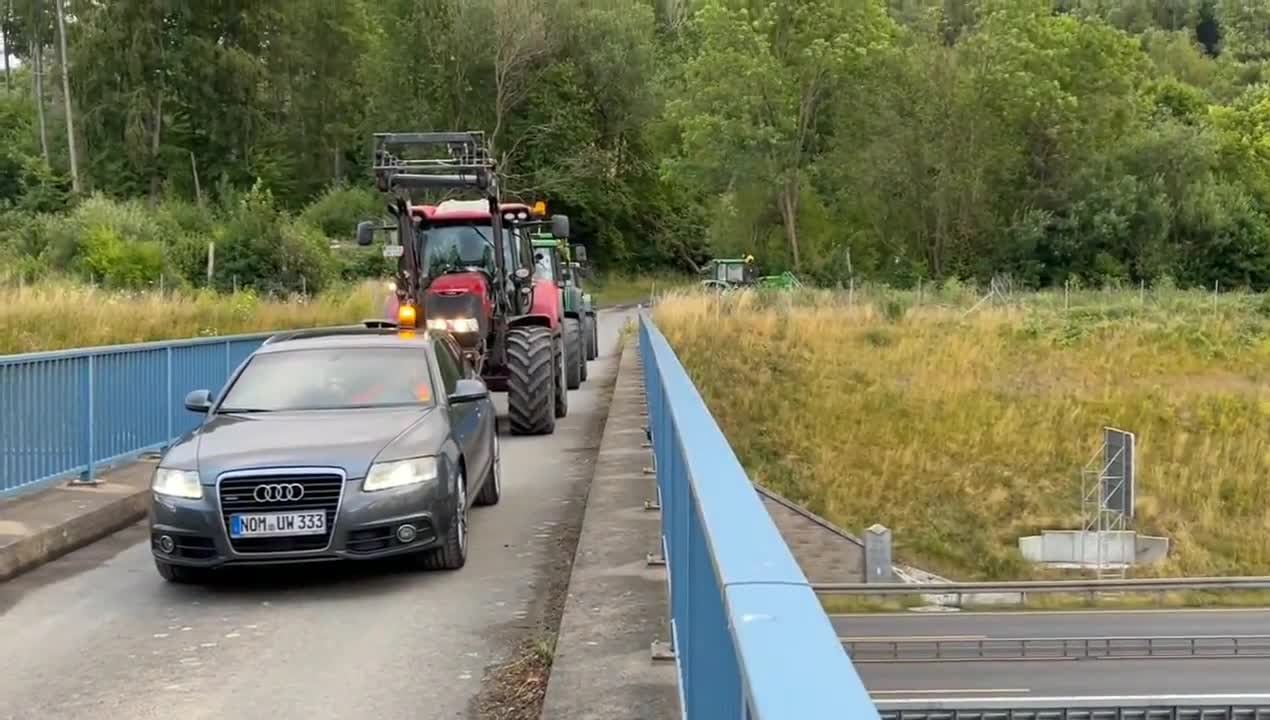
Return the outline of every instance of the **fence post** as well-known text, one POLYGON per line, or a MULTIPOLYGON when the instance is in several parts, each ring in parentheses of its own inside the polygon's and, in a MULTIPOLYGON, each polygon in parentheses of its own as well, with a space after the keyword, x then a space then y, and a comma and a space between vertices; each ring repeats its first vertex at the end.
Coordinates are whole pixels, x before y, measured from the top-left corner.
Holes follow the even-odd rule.
POLYGON ((892 534, 889 529, 879 524, 875 524, 866 530, 864 541, 865 571, 865 583, 885 583, 893 581, 892 551, 892 534))

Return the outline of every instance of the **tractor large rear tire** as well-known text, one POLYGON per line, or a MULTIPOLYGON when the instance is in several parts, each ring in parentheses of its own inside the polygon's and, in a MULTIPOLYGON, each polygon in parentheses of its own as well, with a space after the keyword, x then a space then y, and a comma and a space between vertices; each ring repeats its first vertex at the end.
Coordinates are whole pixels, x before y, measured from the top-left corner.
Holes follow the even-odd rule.
POLYGON ((555 343, 551 333, 546 327, 515 327, 508 331, 506 352, 507 362, 508 412, 511 432, 516 435, 552 434, 555 428, 555 380, 556 370, 555 343))
POLYGON ((565 418, 568 411, 568 391, 566 385, 566 376, 567 370, 566 365, 567 353, 564 346, 562 333, 556 340, 555 358, 556 364, 555 407, 555 418, 565 418))
POLYGON ((563 337, 565 348, 565 373, 567 389, 574 390, 579 388, 583 379, 582 375, 585 364, 585 350, 579 321, 572 318, 566 318, 563 322, 563 337))
POLYGON ((586 333, 587 361, 596 360, 598 356, 598 337, 597 318, 594 314, 586 316, 586 333))

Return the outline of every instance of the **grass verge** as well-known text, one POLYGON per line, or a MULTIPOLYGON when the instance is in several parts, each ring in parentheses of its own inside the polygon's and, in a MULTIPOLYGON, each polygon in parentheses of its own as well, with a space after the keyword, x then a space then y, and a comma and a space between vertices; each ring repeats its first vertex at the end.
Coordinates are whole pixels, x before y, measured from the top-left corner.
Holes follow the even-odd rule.
POLYGON ((791 293, 676 294, 660 299, 655 315, 753 479, 853 531, 879 521, 894 530, 897 556, 918 567, 959 579, 1009 579, 1041 576, 1017 552, 1017 539, 1043 530, 1081 527, 1081 471, 1101 445, 1101 427, 1112 425, 1136 432, 1138 445, 1137 530, 1170 538, 1170 559, 1142 571, 1160 575, 1270 575, 1270 333, 1270 299, 1254 295, 1213 296, 1200 293, 1097 295, 1078 304, 1061 293, 1020 297, 1014 302, 966 307, 975 295, 942 303, 896 294, 844 301, 845 293, 808 291, 791 293))
POLYGON ((588 288, 597 307, 608 307, 648 301, 654 292, 659 294, 665 291, 689 287, 697 280, 689 276, 670 274, 629 274, 613 273, 599 276, 591 282, 588 288))
POLYGON ((269 300, 248 292, 220 294, 211 291, 192 293, 164 292, 112 292, 75 284, 54 284, 0 289, 0 354, 9 354, 204 336, 213 336, 352 323, 380 313, 385 290, 378 284, 368 283, 333 289, 316 297, 294 297, 284 300, 269 300))

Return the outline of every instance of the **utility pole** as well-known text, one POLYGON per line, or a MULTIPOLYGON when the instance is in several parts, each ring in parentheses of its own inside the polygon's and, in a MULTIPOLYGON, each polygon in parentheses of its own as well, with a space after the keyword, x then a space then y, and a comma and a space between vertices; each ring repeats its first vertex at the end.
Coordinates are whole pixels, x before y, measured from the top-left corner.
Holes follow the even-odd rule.
POLYGON ((77 195, 82 191, 78 169, 71 91, 69 82, 68 57, 63 7, 63 0, 54 0, 57 19, 60 50, 60 63, 66 113, 66 120, 68 140, 68 148, 73 192, 77 195))

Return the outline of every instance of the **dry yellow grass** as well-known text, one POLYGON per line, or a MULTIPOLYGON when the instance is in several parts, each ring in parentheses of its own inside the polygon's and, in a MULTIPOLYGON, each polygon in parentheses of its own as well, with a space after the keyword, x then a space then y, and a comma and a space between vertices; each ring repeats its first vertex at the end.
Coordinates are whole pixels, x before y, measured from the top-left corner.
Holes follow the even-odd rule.
POLYGON ((222 296, 211 292, 189 294, 169 292, 117 293, 81 286, 67 284, 0 289, 0 354, 7 354, 201 336, 222 335, 351 323, 382 313, 383 285, 371 284, 333 290, 315 298, 293 298, 287 301, 263 300, 248 292, 222 296))
POLYGON ((1254 296, 1224 299, 1216 309, 1210 296, 1177 294, 1139 302, 1137 294, 1096 307, 1064 310, 1062 299, 1032 297, 1026 307, 1000 308, 986 305, 963 319, 964 308, 896 306, 896 301, 848 306, 832 293, 783 295, 736 293, 721 299, 692 293, 665 297, 656 309, 656 320, 681 358, 752 477, 856 532, 877 521, 895 529, 898 556, 907 562, 962 579, 1003 579, 1034 575, 1017 552, 1017 537, 1046 528, 1074 528, 1080 524, 1080 470, 1099 447, 1103 425, 1115 425, 1138 433, 1138 530, 1172 538, 1170 562, 1150 571, 1161 574, 1270 574, 1270 319, 1265 300, 1254 296))

